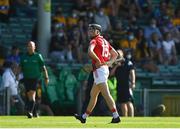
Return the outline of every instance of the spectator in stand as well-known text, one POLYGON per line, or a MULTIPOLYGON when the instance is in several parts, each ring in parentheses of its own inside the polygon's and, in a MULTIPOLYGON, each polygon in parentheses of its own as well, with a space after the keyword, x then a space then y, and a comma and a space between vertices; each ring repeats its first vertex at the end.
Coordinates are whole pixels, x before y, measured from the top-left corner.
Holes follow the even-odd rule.
POLYGON ((133 16, 129 18, 128 25, 128 29, 130 30, 135 34, 137 31, 139 27, 139 25, 138 25, 136 16, 133 16))
POLYGON ((114 0, 110 0, 106 1, 107 3, 106 2, 107 9, 106 9, 108 13, 108 14, 110 17, 114 17, 118 16, 118 8, 116 4, 116 1, 114 0))
POLYGON ((87 24, 94 23, 94 21, 95 9, 93 8, 89 8, 91 9, 87 10, 87 17, 86 15, 85 19, 87 22, 87 24))
POLYGON ((73 9, 75 10, 72 10, 72 14, 71 12, 72 15, 68 17, 67 18, 67 26, 69 30, 73 28, 72 27, 76 26, 78 23, 79 18, 79 14, 77 10, 73 9))
POLYGON ((14 62, 18 64, 20 63, 20 57, 19 53, 20 51, 18 47, 16 46, 12 46, 11 50, 11 54, 6 58, 6 61, 14 63, 12 62, 14 62))
POLYGON ((70 41, 74 40, 73 42, 75 43, 71 43, 73 47, 73 55, 76 55, 77 59, 78 62, 81 63, 86 62, 84 61, 88 58, 84 55, 87 55, 86 51, 83 50, 86 49, 88 47, 87 40, 88 40, 87 33, 87 28, 85 27, 85 23, 83 18, 81 18, 80 20, 79 18, 78 25, 79 26, 75 26, 70 33, 69 38, 70 39, 72 40, 70 41))
POLYGON ((180 29, 180 8, 177 8, 175 11, 175 15, 172 20, 173 25, 178 27, 179 31, 180 29))
POLYGON ((131 1, 129 2, 128 11, 128 18, 130 18, 134 16, 136 17, 140 17, 141 15, 141 11, 135 1, 131 1))
POLYGON ((157 64, 162 64, 162 43, 159 38, 157 34, 158 33, 152 33, 151 40, 149 43, 150 58, 157 64))
POLYGON ((81 36, 80 31, 78 26, 74 26, 69 32, 69 33, 68 37, 69 36, 68 40, 69 38, 69 43, 72 47, 72 52, 75 59, 77 59, 78 62, 81 62, 82 60, 82 55, 83 55, 82 51, 81 36))
POLYGON ((9 19, 9 11, 10 5, 9 0, 1 0, 0 3, 0 21, 5 22, 7 22, 9 19))
POLYGON ((118 10, 118 8, 119 10, 118 5, 116 0, 107 0, 104 2, 105 10, 106 14, 109 16, 110 22, 112 26, 113 30, 115 26, 114 25, 116 24, 116 20, 118 16, 118 12, 119 14, 118 10))
POLYGON ((75 7, 79 12, 84 13, 85 13, 85 12, 91 5, 90 6, 90 1, 84 0, 75 0, 75 7))
POLYGON ((149 58, 149 54, 148 45, 146 40, 144 36, 143 28, 139 28, 136 34, 136 37, 138 42, 137 49, 135 53, 135 60, 137 63, 145 60, 148 58, 149 58))
POLYGON ((92 7, 95 7, 96 9, 100 8, 100 7, 102 4, 104 0, 92 0, 91 3, 92 7))
POLYGON ((119 44, 116 44, 119 43, 124 36, 127 32, 124 28, 123 29, 122 22, 120 21, 116 21, 115 26, 114 30, 113 28, 111 32, 110 30, 111 39, 112 38, 114 42, 118 42, 117 43, 114 44, 114 46, 117 50, 119 48, 119 44))
POLYGON ((72 50, 71 52, 72 47, 71 44, 68 44, 68 38, 66 33, 63 27, 61 25, 60 27, 55 25, 56 26, 53 34, 52 35, 50 45, 50 56, 52 60, 64 62, 66 61, 66 57, 67 57, 67 61, 72 61, 73 59, 72 54, 72 50), (69 53, 69 57, 68 55, 69 53))
POLYGON ((152 9, 152 5, 151 0, 136 0, 135 2, 137 6, 141 13, 145 14, 149 16, 149 14, 151 14, 152 9))
POLYGON ((59 25, 65 27, 66 25, 66 19, 62 12, 62 8, 60 7, 58 7, 56 11, 54 17, 53 15, 53 20, 57 21, 57 24, 61 24, 59 25))
POLYGON ((17 64, 14 62, 10 62, 9 64, 10 66, 6 68, 2 76, 2 84, 1 84, 4 89, 7 88, 11 89, 10 90, 10 97, 11 107, 15 107, 17 111, 17 114, 15 115, 22 115, 24 112, 24 106, 25 106, 24 102, 18 92, 19 76, 19 68, 18 64, 17 64))
MULTIPOLYGON (((174 31, 170 33, 174 33, 172 35, 172 37, 174 40, 176 45, 177 53, 180 54, 180 8, 178 8, 177 10, 176 8, 175 15, 171 20, 172 24, 173 25, 169 25, 174 27, 171 27, 174 29, 173 30, 174 31)), ((171 31, 172 29, 170 29, 171 31)))
POLYGON ((104 8, 101 7, 97 10, 99 11, 95 14, 94 19, 95 23, 96 23, 102 26, 102 32, 110 31, 111 29, 111 24, 109 18, 104 12, 104 8))
POLYGON ((144 36, 143 29, 140 28, 137 32, 136 39, 137 37, 138 43, 137 48, 135 53, 135 57, 136 65, 139 65, 137 66, 141 67, 146 70, 152 72, 157 72, 159 71, 158 67, 155 62, 151 59, 150 53, 150 49, 148 44, 144 36))
POLYGON ((134 53, 136 50, 138 43, 138 42, 135 36, 134 37, 134 33, 130 30, 128 30, 127 34, 124 39, 122 39, 119 43, 119 48, 124 49, 122 50, 127 49, 131 49, 132 51, 133 56, 134 54, 134 53))
POLYGON ((162 42, 162 49, 163 47, 162 51, 163 59, 163 63, 166 65, 173 65, 177 64, 177 58, 175 44, 174 40, 172 38, 170 33, 168 32, 167 31, 164 35, 164 40, 162 42))
POLYGON ((163 24, 164 18, 166 17, 170 17, 174 16, 174 12, 175 12, 172 1, 167 0, 165 1, 161 1, 159 7, 156 7, 154 10, 153 15, 156 19, 158 24, 163 24))
POLYGON ((144 35, 147 41, 149 42, 151 39, 152 32, 153 34, 154 32, 158 34, 159 38, 162 39, 162 35, 158 27, 157 28, 157 23, 155 19, 153 17, 150 21, 150 22, 149 26, 145 27, 144 31, 144 35))
POLYGON ((164 33, 169 32, 171 35, 173 40, 174 40, 177 50, 177 53, 179 49, 180 51, 180 30, 177 30, 179 29, 175 26, 173 24, 170 18, 166 18, 168 19, 164 19, 163 26, 162 24, 161 31, 164 33))

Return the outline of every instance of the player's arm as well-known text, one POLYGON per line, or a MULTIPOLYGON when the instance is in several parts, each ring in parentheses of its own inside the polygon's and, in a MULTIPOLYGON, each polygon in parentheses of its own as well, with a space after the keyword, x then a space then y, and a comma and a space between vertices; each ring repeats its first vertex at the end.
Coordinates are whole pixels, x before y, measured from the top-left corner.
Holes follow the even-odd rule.
POLYGON ((111 55, 110 59, 107 63, 108 66, 112 66, 112 64, 116 61, 118 54, 114 48, 112 47, 111 46, 110 55, 111 55))
POLYGON ((45 84, 47 85, 49 82, 48 72, 47 71, 46 66, 43 66, 44 77, 45 79, 45 84))
POLYGON ((119 66, 121 65, 117 64, 113 67, 112 68, 110 71, 109 77, 110 76, 114 76, 115 74, 115 72, 118 66, 119 66))
POLYGON ((130 85, 131 83, 130 88, 134 89, 135 87, 135 80, 136 82, 135 78, 136 80, 135 75, 135 70, 133 69, 131 70, 130 71, 130 85))
POLYGON ((39 54, 39 63, 41 67, 42 65, 42 69, 44 73, 44 77, 46 86, 48 85, 49 81, 48 72, 46 67, 44 63, 44 60, 41 54, 39 54))
POLYGON ((97 56, 94 52, 94 49, 96 45, 92 43, 89 45, 88 52, 88 56, 89 54, 90 58, 96 61, 96 65, 97 69, 99 66, 100 68, 101 62, 97 56))

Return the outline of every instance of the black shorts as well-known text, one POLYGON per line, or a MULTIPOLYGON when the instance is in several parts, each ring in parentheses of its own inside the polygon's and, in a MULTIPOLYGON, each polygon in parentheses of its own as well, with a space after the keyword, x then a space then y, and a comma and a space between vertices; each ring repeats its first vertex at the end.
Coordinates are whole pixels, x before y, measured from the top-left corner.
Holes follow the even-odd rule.
POLYGON ((123 103, 132 102, 133 104, 133 96, 130 94, 129 89, 122 89, 118 91, 116 92, 118 92, 117 95, 117 103, 123 103))
POLYGON ((28 92, 31 90, 36 91, 36 89, 40 80, 38 79, 24 79, 24 85, 27 93, 28 92))

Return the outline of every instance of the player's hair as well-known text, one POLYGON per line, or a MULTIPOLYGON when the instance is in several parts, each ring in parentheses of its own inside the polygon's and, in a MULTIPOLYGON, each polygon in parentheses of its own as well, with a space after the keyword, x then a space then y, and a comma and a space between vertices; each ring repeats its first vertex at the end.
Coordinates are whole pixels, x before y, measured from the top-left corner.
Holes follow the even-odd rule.
POLYGON ((89 26, 87 27, 92 28, 98 30, 100 31, 98 32, 102 32, 102 29, 101 25, 97 24, 89 24, 89 26))

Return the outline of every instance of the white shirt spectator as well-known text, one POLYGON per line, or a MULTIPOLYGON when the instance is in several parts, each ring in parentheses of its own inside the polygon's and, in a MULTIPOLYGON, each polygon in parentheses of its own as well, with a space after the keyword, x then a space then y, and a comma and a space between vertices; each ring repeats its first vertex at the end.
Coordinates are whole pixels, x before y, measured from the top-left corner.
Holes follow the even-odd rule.
POLYGON ((168 56, 172 55, 172 51, 174 46, 175 46, 175 44, 173 40, 169 40, 171 41, 163 41, 162 44, 163 49, 163 53, 168 56))
POLYGON ((15 75, 10 68, 7 68, 3 74, 2 77, 2 87, 4 88, 9 87, 10 88, 10 92, 11 96, 18 95, 18 83, 20 83, 16 80, 16 76, 15 75))

